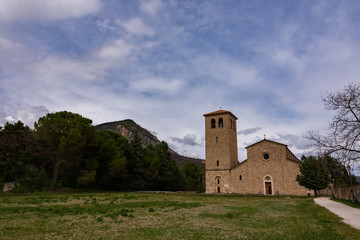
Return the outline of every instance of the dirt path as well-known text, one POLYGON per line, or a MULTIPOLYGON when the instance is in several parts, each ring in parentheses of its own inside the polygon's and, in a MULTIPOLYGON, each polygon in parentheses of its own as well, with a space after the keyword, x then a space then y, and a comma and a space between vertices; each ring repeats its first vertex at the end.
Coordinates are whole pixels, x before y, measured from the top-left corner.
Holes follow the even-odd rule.
POLYGON ((326 208, 330 211, 342 218, 344 223, 348 224, 354 228, 360 230, 360 209, 358 208, 354 208, 344 204, 330 200, 329 198, 321 197, 319 198, 315 198, 314 200, 317 204, 326 208))

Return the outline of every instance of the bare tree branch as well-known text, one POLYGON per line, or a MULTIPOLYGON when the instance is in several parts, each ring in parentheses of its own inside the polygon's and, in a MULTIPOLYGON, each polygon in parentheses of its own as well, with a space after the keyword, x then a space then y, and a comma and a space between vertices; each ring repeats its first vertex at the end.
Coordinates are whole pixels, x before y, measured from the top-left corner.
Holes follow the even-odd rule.
POLYGON ((330 93, 324 98, 322 98, 326 110, 336 111, 336 113, 329 125, 327 132, 323 135, 321 135, 317 132, 309 132, 306 138, 312 141, 311 146, 319 150, 321 153, 334 155, 344 163, 349 164, 360 162, 360 84, 349 84, 341 91, 330 93))

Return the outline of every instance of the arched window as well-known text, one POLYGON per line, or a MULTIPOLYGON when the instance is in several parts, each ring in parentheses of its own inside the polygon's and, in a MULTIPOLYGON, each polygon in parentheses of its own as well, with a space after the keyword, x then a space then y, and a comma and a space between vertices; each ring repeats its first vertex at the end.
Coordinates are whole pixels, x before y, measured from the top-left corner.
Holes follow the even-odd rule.
POLYGON ((217 160, 217 166, 219 166, 219 160, 217 160))
POLYGON ((221 192, 220 187, 220 178, 218 175, 215 179, 217 185, 216 188, 216 192, 219 193, 221 192))
POLYGON ((219 128, 223 128, 223 118, 219 118, 218 122, 219 124, 219 128))
POLYGON ((211 128, 215 128, 216 127, 216 123, 215 119, 211 119, 211 128))

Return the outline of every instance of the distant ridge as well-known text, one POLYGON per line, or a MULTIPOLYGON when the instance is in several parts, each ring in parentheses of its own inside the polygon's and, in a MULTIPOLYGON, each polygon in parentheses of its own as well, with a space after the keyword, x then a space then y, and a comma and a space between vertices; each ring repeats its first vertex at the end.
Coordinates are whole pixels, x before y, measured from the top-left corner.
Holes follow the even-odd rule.
MULTIPOLYGON (((127 120, 117 121, 105 123, 95 126, 95 129, 100 130, 108 130, 113 131, 119 133, 130 141, 133 140, 136 135, 139 135, 142 139, 142 144, 144 148, 148 145, 155 145, 161 142, 157 137, 152 134, 147 130, 143 128, 134 121, 130 119, 125 119, 127 120)), ((187 157, 180 155, 170 148, 169 149, 172 158, 176 161, 179 168, 185 163, 190 162, 194 163, 198 165, 203 169, 205 169, 205 161, 202 159, 187 157)))
POLYGON ((157 137, 152 134, 147 130, 143 128, 132 120, 131 119, 127 119, 125 120, 112 122, 104 123, 96 126, 94 127, 98 130, 108 130, 120 133, 120 134, 126 138, 130 141, 134 139, 135 135, 139 135, 142 139, 142 143, 143 147, 145 147, 150 144, 151 145, 155 145, 161 142, 157 139, 157 137))

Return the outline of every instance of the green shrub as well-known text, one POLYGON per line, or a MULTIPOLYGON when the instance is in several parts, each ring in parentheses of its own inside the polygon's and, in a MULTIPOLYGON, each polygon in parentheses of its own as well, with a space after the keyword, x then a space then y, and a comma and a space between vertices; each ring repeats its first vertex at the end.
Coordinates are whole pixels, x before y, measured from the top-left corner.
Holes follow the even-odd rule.
POLYGON ((77 185, 80 187, 87 187, 91 186, 95 183, 96 179, 95 177, 96 177, 97 172, 94 170, 90 171, 92 172, 83 172, 82 176, 78 177, 77 180, 77 185))

